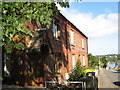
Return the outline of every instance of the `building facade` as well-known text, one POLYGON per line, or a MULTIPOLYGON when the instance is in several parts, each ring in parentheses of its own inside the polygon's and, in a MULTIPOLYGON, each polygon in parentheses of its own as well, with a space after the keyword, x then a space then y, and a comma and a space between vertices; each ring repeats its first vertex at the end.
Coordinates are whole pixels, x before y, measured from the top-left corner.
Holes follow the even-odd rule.
MULTIPOLYGON (((22 85, 32 85, 39 86, 44 83, 44 82, 49 80, 52 81, 64 81, 68 79, 70 74, 74 68, 78 59, 79 60, 81 61, 81 66, 86 67, 88 66, 88 38, 77 28, 68 20, 61 14, 60 14, 54 18, 53 23, 51 26, 50 30, 45 29, 42 25, 35 20, 28 22, 30 23, 25 24, 25 30, 26 28, 28 29, 32 32, 34 32, 34 37, 26 37, 22 38, 25 40, 21 40, 19 41, 24 41, 24 43, 28 48, 27 50, 17 51, 18 50, 14 51, 11 55, 3 55, 3 59, 5 63, 3 65, 3 76, 6 77, 10 77, 10 78, 9 82, 12 78, 12 82, 14 81, 15 84, 19 84, 19 86, 22 82, 22 85), (14 76, 14 80, 13 78, 14 76), (23 79, 24 77, 24 81, 23 79)), ((15 36, 13 39, 13 41, 17 41, 17 37, 19 36, 15 36)), ((5 79, 4 83, 6 83, 8 80, 9 79, 5 79)))
POLYGON ((54 40, 54 52, 56 56, 57 57, 61 59, 59 60, 63 60, 63 61, 62 65, 60 69, 60 73, 62 73, 62 74, 65 80, 66 79, 67 79, 68 74, 72 72, 72 68, 73 70, 77 62, 77 60, 80 60, 81 62, 81 66, 86 67, 88 66, 88 38, 77 28, 68 20, 61 14, 58 14, 60 15, 56 17, 56 21, 57 22, 53 23, 53 35, 50 36, 53 36, 54 40))

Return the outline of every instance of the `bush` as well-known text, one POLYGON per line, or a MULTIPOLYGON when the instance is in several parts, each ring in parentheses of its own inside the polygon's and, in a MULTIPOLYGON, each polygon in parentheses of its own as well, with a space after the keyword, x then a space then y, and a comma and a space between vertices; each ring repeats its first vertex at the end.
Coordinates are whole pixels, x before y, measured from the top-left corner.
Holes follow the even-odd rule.
POLYGON ((82 67, 81 66, 80 60, 78 59, 75 67, 70 75, 70 80, 75 81, 75 80, 79 80, 79 78, 84 76, 83 70, 85 69, 82 67))
POLYGON ((75 81, 80 79, 81 77, 86 76, 87 73, 90 72, 94 72, 94 70, 89 68, 83 67, 81 67, 81 64, 79 59, 78 59, 75 67, 70 75, 70 79, 68 80, 73 81, 75 81))

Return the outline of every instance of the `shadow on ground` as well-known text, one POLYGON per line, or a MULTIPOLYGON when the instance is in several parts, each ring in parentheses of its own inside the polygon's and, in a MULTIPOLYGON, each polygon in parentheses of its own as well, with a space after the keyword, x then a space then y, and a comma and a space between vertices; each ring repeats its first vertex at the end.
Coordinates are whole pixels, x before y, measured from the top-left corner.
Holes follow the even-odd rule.
POLYGON ((115 84, 113 85, 120 86, 120 81, 116 81, 112 83, 115 84))

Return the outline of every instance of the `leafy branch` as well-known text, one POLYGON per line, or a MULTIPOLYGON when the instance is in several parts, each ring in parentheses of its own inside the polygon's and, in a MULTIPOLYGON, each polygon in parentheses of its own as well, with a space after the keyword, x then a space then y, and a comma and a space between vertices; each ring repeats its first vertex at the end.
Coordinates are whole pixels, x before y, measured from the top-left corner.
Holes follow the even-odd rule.
MULTIPOLYGON (((6 51, 9 53, 11 53, 13 49, 24 50, 26 47, 24 43, 18 42, 14 42, 13 39, 15 36, 20 35, 22 36, 20 37, 28 36, 33 37, 33 36, 32 32, 28 29, 24 29, 22 28, 26 25, 24 24, 34 19, 40 23, 41 23, 47 27, 45 28, 48 28, 49 29, 51 24, 53 20, 53 17, 56 16, 59 11, 56 5, 56 3, 52 2, 1 2, 2 6, 2 15, 1 19, 2 21, 2 25, 1 29, 2 29, 0 32, 0 39, 2 42, 2 44, 1 45, 5 47, 6 51)), ((62 7, 69 7, 69 3, 67 2, 56 2, 62 7)))

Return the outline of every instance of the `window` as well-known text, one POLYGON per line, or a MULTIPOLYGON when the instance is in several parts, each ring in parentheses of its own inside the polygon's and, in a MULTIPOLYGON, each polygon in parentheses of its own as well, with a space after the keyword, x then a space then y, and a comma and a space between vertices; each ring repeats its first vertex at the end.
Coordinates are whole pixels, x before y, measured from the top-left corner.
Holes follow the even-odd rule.
POLYGON ((55 19, 53 22, 53 29, 54 37, 56 38, 60 38, 60 32, 58 22, 59 21, 55 19))
POLYGON ((58 26, 57 25, 53 23, 53 29, 54 37, 57 38, 58 36, 58 32, 57 34, 58 30, 58 26))
POLYGON ((72 54, 72 69, 74 69, 75 65, 75 56, 76 55, 72 54))
POLYGON ((82 48, 84 48, 84 39, 82 39, 82 48))
POLYGON ((70 43, 73 44, 74 44, 74 31, 72 30, 70 30, 70 43))
POLYGON ((85 57, 83 54, 82 58, 83 62, 82 60, 83 63, 83 66, 86 66, 85 57))

